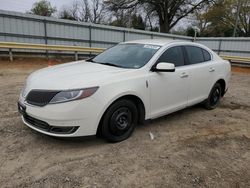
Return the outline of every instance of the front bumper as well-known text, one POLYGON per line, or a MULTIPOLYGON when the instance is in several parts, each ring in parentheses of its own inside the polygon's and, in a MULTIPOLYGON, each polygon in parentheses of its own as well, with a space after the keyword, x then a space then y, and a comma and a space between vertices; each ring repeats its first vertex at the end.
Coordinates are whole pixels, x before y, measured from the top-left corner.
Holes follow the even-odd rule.
POLYGON ((18 102, 18 109, 22 116, 22 120, 26 125, 34 130, 47 135, 59 137, 74 137, 95 135, 97 131, 98 125, 101 118, 102 112, 102 104, 96 100, 90 98, 64 103, 47 105, 43 107, 39 107, 30 105, 26 103, 18 102))
POLYGON ((32 117, 24 113, 22 115, 23 121, 27 124, 28 124, 34 128, 38 129, 45 132, 55 134, 72 134, 78 130, 79 126, 70 126, 66 127, 52 126, 48 124, 48 123, 32 117))

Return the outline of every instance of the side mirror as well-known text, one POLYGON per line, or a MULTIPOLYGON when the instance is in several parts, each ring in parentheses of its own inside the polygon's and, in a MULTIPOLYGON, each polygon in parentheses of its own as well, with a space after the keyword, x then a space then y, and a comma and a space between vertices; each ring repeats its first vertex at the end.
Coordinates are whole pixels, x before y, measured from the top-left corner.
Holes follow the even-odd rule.
POLYGON ((172 63, 161 62, 159 63, 154 67, 153 68, 152 70, 155 72, 175 72, 175 65, 172 63))

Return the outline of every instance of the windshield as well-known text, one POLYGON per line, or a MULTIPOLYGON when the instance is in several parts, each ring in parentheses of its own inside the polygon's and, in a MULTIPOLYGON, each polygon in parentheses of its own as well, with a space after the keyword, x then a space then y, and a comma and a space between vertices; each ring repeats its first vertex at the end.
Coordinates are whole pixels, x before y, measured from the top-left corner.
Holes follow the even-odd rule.
POLYGON ((161 46, 155 45, 135 44, 120 44, 108 49, 91 60, 92 62, 106 65, 119 67, 124 68, 139 68, 143 66, 148 63, 149 59, 150 60, 160 47, 161 46))

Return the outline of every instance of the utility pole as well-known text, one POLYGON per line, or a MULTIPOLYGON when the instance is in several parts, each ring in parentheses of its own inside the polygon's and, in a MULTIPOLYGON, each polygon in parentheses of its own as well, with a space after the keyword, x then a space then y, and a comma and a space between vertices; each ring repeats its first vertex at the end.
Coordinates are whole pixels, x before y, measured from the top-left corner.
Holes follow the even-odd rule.
POLYGON ((236 34, 238 25, 240 10, 241 7, 240 0, 238 0, 237 8, 236 17, 235 25, 234 26, 233 37, 236 37, 236 34))

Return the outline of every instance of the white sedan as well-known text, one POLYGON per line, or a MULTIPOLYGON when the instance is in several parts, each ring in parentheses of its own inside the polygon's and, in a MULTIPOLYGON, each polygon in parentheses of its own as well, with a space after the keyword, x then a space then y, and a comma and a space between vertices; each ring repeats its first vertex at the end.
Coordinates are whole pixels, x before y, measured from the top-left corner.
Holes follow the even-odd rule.
POLYGON ((100 135, 107 140, 111 142, 118 142, 127 139, 132 133, 137 124, 149 119, 153 119, 202 102, 207 109, 214 109, 219 103, 221 98, 227 91, 231 68, 229 62, 222 59, 215 53, 211 50, 203 45, 191 42, 178 41, 172 40, 140 40, 121 43, 107 50, 95 57, 87 60, 64 64, 46 68, 36 71, 29 76, 21 93, 18 105, 19 111, 22 115, 23 122, 29 127, 37 131, 51 136, 62 137, 73 137, 93 135, 100 135))

